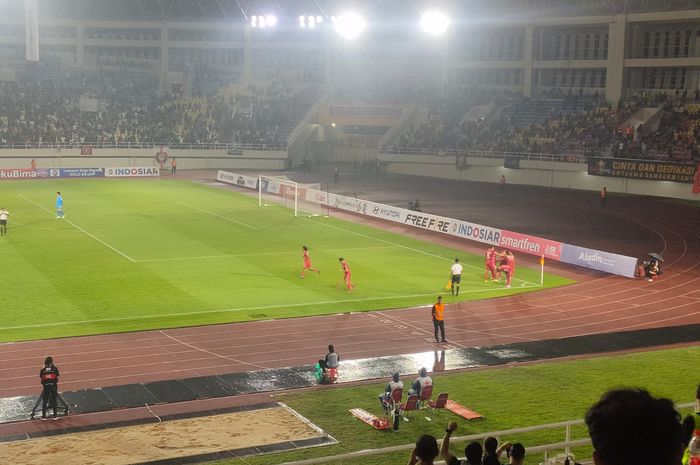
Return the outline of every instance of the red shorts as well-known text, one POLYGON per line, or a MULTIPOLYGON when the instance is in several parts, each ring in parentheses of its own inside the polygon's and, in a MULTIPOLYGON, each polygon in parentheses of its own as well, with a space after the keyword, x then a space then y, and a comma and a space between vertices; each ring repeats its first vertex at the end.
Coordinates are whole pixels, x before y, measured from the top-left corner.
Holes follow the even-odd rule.
POLYGON ((303 264, 303 268, 306 269, 310 269, 312 265, 311 261, 309 260, 305 260, 303 264))
POLYGON ((495 263, 487 262, 485 264, 486 269, 495 273, 496 269, 495 263))
POLYGON ((508 274, 511 273, 511 269, 510 266, 506 265, 503 265, 500 267, 501 271, 502 271, 508 274))

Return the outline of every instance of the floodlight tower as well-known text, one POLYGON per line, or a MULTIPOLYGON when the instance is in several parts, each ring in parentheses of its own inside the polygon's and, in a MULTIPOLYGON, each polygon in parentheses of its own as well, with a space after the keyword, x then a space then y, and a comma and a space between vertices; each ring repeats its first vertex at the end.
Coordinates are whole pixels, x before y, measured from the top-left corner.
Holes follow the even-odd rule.
POLYGON ((445 34, 450 25, 450 19, 446 13, 439 11, 426 11, 422 16, 420 22, 420 27, 426 34, 434 36, 440 36, 445 34))
POLYGON ((357 39, 364 31, 367 25, 363 16, 356 12, 349 11, 341 14, 336 17, 332 17, 336 32, 345 39, 352 41, 357 39))

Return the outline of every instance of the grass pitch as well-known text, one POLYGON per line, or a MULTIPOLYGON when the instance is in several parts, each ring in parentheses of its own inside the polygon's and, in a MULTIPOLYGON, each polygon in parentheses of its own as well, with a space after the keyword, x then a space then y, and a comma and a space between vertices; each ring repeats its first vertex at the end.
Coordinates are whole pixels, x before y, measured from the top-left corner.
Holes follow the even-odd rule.
MULTIPOLYGON (((9 210, 8 235, 0 238, 3 306, 0 310, 0 341, 10 341, 218 323, 403 307, 433 303, 436 295, 444 292, 453 258, 458 255, 465 266, 459 300, 479 299, 539 290, 539 271, 519 268, 511 290, 501 284, 483 283, 483 261, 481 257, 333 218, 295 216, 285 207, 258 208, 256 198, 188 181, 167 180, 83 179, 79 180, 16 181, 0 183, 0 205, 9 210), (342 276, 338 260, 341 255, 349 262, 356 288, 351 294, 336 286, 342 276), (301 280, 301 245, 308 245, 314 266, 320 268, 321 274, 310 273, 301 280), (54 209, 56 190, 63 193, 66 219, 56 219, 54 209)), ((546 273, 544 287, 562 286, 572 281, 546 273)), ((447 303, 457 300, 448 295, 447 303)))

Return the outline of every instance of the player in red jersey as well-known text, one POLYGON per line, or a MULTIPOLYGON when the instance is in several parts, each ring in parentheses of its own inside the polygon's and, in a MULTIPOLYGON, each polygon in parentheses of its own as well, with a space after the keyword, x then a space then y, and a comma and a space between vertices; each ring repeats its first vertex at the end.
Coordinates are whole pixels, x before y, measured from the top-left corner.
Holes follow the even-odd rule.
POLYGON ((506 250, 506 251, 501 263, 505 260, 505 264, 500 264, 499 271, 506 273, 506 288, 510 288, 513 276, 515 272, 515 258, 513 254, 510 250, 506 250))
POLYGON ((343 257, 339 257, 339 262, 341 263, 343 274, 343 280, 346 286, 347 292, 351 292, 355 286, 351 281, 351 272, 349 266, 343 257))
POLYGON ((484 282, 488 282, 488 277, 490 273, 491 276, 491 281, 496 281, 496 252, 494 246, 490 246, 487 250, 485 256, 485 267, 484 282))
POLYGON ((498 253, 499 252, 494 252, 495 261, 496 260, 498 260, 498 264, 496 268, 497 273, 496 274, 496 280, 499 281, 501 280, 502 267, 506 265, 507 263, 506 252, 505 248, 502 252, 498 253))
POLYGON ((320 269, 316 269, 312 268, 312 264, 308 252, 308 246, 302 246, 303 252, 303 266, 300 277, 302 279, 306 278, 305 277, 306 270, 313 272, 316 272, 320 274, 320 269))

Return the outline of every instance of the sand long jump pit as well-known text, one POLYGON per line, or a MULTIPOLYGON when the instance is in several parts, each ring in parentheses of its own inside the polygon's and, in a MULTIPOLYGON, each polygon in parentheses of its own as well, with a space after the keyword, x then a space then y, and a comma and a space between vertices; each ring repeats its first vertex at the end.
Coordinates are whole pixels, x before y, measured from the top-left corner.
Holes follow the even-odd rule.
POLYGON ((170 460, 181 464, 184 457, 193 463, 202 461, 279 452, 336 443, 334 439, 300 415, 285 405, 280 403, 253 410, 240 411, 193 418, 167 420, 162 422, 76 433, 72 433, 4 443, 0 443, 0 463, 35 465, 54 463, 77 465, 115 465, 138 464, 153 462, 166 463, 170 460))

